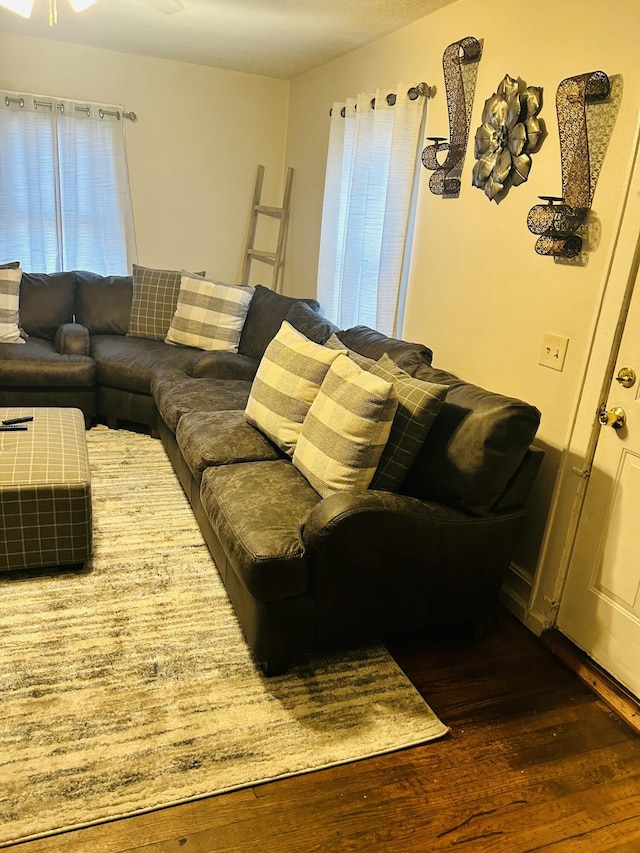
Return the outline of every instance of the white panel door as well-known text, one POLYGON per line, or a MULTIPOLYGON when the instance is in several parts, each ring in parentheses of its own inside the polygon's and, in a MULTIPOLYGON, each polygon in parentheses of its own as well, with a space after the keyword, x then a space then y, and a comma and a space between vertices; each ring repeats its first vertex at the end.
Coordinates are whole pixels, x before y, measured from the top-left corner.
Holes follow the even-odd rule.
POLYGON ((602 425, 574 549, 560 605, 557 627, 635 695, 640 697, 640 282, 637 278, 606 407, 606 411, 623 410, 627 420, 619 430, 610 425, 602 425), (624 368, 631 368, 636 374, 636 380, 628 387, 618 381, 626 376, 624 368))

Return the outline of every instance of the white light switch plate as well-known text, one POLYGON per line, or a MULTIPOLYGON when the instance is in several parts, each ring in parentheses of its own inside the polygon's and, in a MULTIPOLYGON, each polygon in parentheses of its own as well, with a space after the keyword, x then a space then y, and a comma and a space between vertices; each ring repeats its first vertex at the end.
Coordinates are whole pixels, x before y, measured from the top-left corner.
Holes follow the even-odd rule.
POLYGON ((569 340, 567 337, 546 333, 544 336, 539 358, 539 364, 559 371, 563 370, 569 340))

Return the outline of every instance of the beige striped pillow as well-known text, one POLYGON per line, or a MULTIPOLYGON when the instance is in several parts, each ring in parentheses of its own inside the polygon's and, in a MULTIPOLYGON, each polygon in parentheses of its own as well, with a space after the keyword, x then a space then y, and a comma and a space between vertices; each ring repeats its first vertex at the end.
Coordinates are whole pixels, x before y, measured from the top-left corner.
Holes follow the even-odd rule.
POLYGON ((21 268, 3 266, 0 275, 0 343, 11 343, 24 344, 25 342, 21 335, 19 324, 19 292, 22 275, 21 268))
POLYGON ((305 419, 293 457, 293 463, 321 496, 325 497, 336 492, 368 489, 387 441, 398 403, 398 399, 393 384, 362 369, 341 352, 328 372, 318 394, 305 419))
POLYGON ((311 341, 291 326, 287 321, 283 321, 279 331, 267 347, 261 360, 253 382, 245 413, 246 420, 260 430, 288 455, 293 455, 303 422, 332 363, 342 354, 338 351, 330 349, 311 341))
POLYGON ((234 285, 190 275, 182 272, 180 288, 175 312, 165 339, 166 343, 192 347, 207 350, 237 352, 241 334, 254 291, 253 287, 234 285))

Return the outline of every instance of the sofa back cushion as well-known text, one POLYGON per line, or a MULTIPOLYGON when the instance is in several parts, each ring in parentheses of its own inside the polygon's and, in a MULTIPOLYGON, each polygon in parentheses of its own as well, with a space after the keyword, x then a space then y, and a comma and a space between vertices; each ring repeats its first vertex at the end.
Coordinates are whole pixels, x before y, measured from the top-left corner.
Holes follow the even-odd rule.
POLYGON ((77 322, 85 326, 93 334, 109 334, 126 335, 128 329, 131 310, 133 287, 133 276, 104 276, 88 271, 76 271, 76 285, 75 310, 77 322))
POLYGON ((462 380, 450 373, 424 365, 412 372, 417 378, 448 386, 446 398, 421 450, 404 483, 403 492, 422 499, 446 504, 479 515, 489 512, 500 498, 518 468, 535 436, 540 420, 540 413, 535 407, 517 399, 491 392, 462 380))
POLYGON ((337 332, 337 336, 347 348, 376 361, 385 353, 400 367, 409 372, 423 364, 430 365, 433 353, 431 349, 419 343, 412 343, 400 339, 392 338, 366 326, 362 325, 337 332))
POLYGON ((268 345, 277 333, 291 308, 299 301, 304 301, 315 310, 319 310, 319 303, 312 299, 299 300, 292 297, 287 297, 258 284, 255 290, 246 318, 237 351, 244 355, 257 360, 261 359, 268 345))
POLYGON ((291 325, 311 340, 319 344, 324 345, 332 335, 339 331, 338 327, 322 315, 308 304, 302 301, 296 301, 287 314, 286 319, 291 325))
POLYGON ((53 341, 59 327, 67 323, 73 323, 76 277, 74 272, 35 273, 23 273, 20 285, 19 314, 21 327, 28 335, 53 341))

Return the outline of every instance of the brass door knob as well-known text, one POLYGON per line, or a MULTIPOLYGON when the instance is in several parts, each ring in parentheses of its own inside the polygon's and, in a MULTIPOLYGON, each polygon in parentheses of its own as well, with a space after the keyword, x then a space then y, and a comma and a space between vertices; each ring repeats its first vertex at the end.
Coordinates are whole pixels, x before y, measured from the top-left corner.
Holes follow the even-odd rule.
POLYGON ((626 423, 626 413, 622 408, 617 407, 607 410, 603 407, 599 414, 599 421, 602 426, 610 426, 614 429, 621 429, 626 423))

